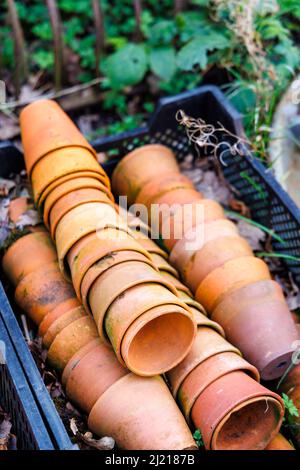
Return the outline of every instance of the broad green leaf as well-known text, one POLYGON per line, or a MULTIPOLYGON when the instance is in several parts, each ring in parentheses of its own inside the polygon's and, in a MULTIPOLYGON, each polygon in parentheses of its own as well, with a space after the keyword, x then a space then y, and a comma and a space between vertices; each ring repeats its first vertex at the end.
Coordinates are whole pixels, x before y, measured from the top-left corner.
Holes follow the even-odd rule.
POLYGON ((133 85, 140 82, 143 78, 147 70, 147 56, 143 45, 128 43, 128 44, 107 58, 105 65, 105 72, 109 79, 112 87, 116 89, 120 89, 126 86, 133 85))
POLYGON ((228 47, 228 39, 223 35, 217 32, 213 31, 206 35, 204 34, 193 39, 186 44, 179 52, 177 57, 177 61, 178 65, 182 70, 189 71, 193 70, 195 66, 200 66, 201 70, 205 68, 207 64, 207 52, 216 49, 222 49, 228 47))
POLYGON ((174 21, 168 20, 161 20, 156 22, 153 26, 148 29, 148 37, 151 44, 156 45, 169 45, 175 36, 177 31, 176 25, 174 21))
POLYGON ((176 62, 175 51, 173 47, 163 47, 159 48, 155 48, 150 51, 150 67, 153 73, 168 83, 173 76, 176 70, 176 62))

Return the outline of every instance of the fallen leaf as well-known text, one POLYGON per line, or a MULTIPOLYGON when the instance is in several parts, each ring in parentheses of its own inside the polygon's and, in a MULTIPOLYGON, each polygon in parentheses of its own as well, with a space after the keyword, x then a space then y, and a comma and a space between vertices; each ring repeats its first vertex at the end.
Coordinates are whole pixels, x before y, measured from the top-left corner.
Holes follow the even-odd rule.
POLYGON ((4 113, 0 113, 0 140, 7 140, 12 139, 19 135, 20 133, 20 129, 17 121, 12 117, 8 116, 4 113))
POLYGON ((71 418, 70 421, 70 428, 73 434, 76 436, 78 432, 79 432, 77 427, 75 418, 71 418))
POLYGON ((42 222, 37 211, 33 209, 30 209, 20 216, 17 221, 15 225, 17 228, 21 228, 21 229, 27 226, 34 226, 42 222))
POLYGON ((0 178, 0 197, 6 197, 8 196, 10 191, 16 187, 16 183, 12 180, 11 180, 0 178))
POLYGON ((243 220, 239 220, 237 224, 237 226, 239 230, 240 235, 246 239, 254 251, 261 250, 262 248, 263 242, 265 241, 266 237, 266 233, 259 228, 243 220))

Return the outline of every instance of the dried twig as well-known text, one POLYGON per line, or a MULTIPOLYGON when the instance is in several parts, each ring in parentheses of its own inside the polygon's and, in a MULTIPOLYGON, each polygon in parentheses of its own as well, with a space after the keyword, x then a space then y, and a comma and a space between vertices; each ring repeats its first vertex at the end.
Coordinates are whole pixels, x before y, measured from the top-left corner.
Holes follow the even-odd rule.
POLYGON ((141 40, 143 35, 142 32, 141 24, 142 8, 142 1, 140 0, 134 0, 134 10, 136 22, 136 39, 137 41, 141 40))
POLYGON ((62 84, 63 80, 64 60, 64 48, 62 34, 62 30, 60 14, 56 4, 56 0, 46 0, 50 18, 52 31, 53 31, 54 44, 55 64, 55 86, 57 90, 61 89, 62 84))
POLYGON ((187 2, 186 0, 174 0, 174 10, 175 14, 177 14, 181 12, 185 7, 187 2))
POLYGON ((103 14, 100 1, 98 0, 92 0, 92 5, 94 18, 96 38, 95 62, 96 72, 96 76, 99 77, 100 71, 100 60, 102 52, 105 46, 105 34, 103 14))

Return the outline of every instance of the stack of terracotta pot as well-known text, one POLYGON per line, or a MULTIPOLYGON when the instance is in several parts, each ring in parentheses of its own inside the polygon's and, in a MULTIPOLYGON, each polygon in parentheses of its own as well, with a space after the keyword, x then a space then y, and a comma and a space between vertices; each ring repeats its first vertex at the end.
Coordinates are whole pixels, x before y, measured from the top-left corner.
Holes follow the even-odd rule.
POLYGON ((16 287, 15 298, 18 304, 38 326, 38 331, 48 352, 48 361, 62 376, 62 382, 65 387, 68 397, 88 415, 88 427, 99 436, 108 435, 114 437, 119 447, 126 449, 177 449, 195 448, 195 443, 189 430, 164 381, 158 376, 149 378, 139 377, 131 373, 119 363, 111 347, 100 339, 93 319, 88 315, 78 301, 71 285, 62 276, 58 266, 56 252, 49 235, 44 231, 23 236, 10 246, 3 259, 3 268, 6 275, 16 287))
POLYGON ((147 376, 163 373, 178 364, 190 350, 196 331, 196 325, 190 309, 181 301, 175 288, 169 280, 160 276, 148 252, 139 245, 127 225, 118 214, 115 208, 108 178, 96 159, 96 154, 72 122, 55 102, 42 100, 28 106, 21 112, 21 128, 27 171, 31 180, 35 202, 43 214, 44 221, 57 247, 59 266, 65 277, 72 280, 78 299, 94 317, 100 337, 105 341, 112 344, 119 361, 133 372, 147 376))
POLYGON ((255 258, 249 245, 239 234, 235 224, 226 219, 223 209, 217 202, 202 198, 201 194, 195 190, 189 179, 180 174, 173 151, 161 145, 148 145, 135 150, 122 159, 114 171, 112 182, 113 188, 117 195, 127 195, 129 204, 135 203, 134 208, 142 214, 148 213, 152 228, 158 226, 166 248, 170 250, 170 262, 181 274, 184 281, 195 294, 196 300, 204 306, 213 320, 222 325, 230 342, 237 346, 248 360, 258 368, 263 379, 270 380, 281 376, 289 365, 297 334, 296 329, 279 284, 273 281, 266 263, 260 259, 255 258))

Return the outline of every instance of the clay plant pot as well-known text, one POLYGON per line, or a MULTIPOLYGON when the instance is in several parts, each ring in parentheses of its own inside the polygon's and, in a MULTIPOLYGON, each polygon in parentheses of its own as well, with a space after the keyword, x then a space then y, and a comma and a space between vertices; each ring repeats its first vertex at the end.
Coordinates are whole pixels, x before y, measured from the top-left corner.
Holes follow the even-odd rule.
POLYGON ((280 377, 288 367, 295 348, 298 335, 293 320, 283 296, 280 286, 275 282, 270 280, 250 284, 229 294, 224 299, 218 306, 212 318, 217 318, 224 329, 228 339, 241 349, 246 359, 256 366, 264 380, 271 380, 280 377))
POLYGON ((30 176, 33 167, 40 159, 49 153, 56 150, 72 146, 88 150, 96 160, 97 154, 87 141, 79 130, 58 104, 51 100, 46 100, 42 99, 35 102, 25 107, 20 114, 20 120, 22 140, 24 150, 25 160, 28 175, 30 176))
POLYGON ((169 148, 158 144, 149 144, 136 149, 128 154, 119 162, 112 175, 112 186, 115 194, 122 195, 126 195, 128 199, 128 206, 132 205, 135 201, 139 192, 146 183, 156 178, 158 174, 160 175, 172 172, 179 172, 179 168, 177 164, 175 156, 169 148))
MULTIPOLYGON (((164 206, 165 205, 171 207, 177 205, 181 206, 187 204, 192 204, 202 200, 202 195, 197 190, 189 188, 175 189, 169 191, 163 195, 157 197, 153 199, 152 204, 156 204, 160 206, 164 206)), ((151 211, 151 223, 153 219, 153 211, 151 211)))
POLYGON ((9 205, 8 214, 10 221, 15 224, 18 220, 22 214, 31 209, 33 209, 34 205, 30 203, 30 201, 28 197, 19 197, 10 201, 9 205))
POLYGON ((148 258, 152 265, 153 265, 151 257, 147 251, 129 234, 112 229, 105 229, 107 230, 102 230, 97 234, 91 234, 78 241, 70 250, 67 257, 73 284, 77 295, 80 299, 81 293, 81 283, 86 273, 90 267, 105 257, 111 257, 115 258, 117 253, 121 251, 128 251, 128 260, 130 260, 131 252, 137 252, 148 258))
POLYGON ((80 189, 82 190, 74 191, 64 196, 58 201, 54 204, 51 210, 50 215, 50 219, 51 235, 54 240, 55 238, 55 232, 58 224, 62 218, 64 216, 71 210, 83 204, 91 203, 96 202, 113 205, 112 201, 108 197, 105 193, 97 189, 80 189))
POLYGON ((64 315, 68 312, 76 309, 81 306, 78 300, 74 294, 74 297, 65 301, 61 303, 55 308, 48 313, 43 319, 39 325, 38 334, 41 337, 43 337, 54 322, 64 315))
POLYGON ((141 246, 145 249, 152 255, 152 254, 156 254, 166 259, 168 258, 168 254, 155 243, 152 239, 148 238, 146 238, 140 234, 140 233, 133 230, 131 230, 131 232, 135 239, 139 242, 141 246))
POLYGON ((190 295, 185 292, 179 290, 179 298, 183 301, 189 306, 197 310, 203 315, 207 317, 207 314, 203 306, 198 302, 190 295))
POLYGON ((157 283, 164 286, 177 296, 177 290, 166 280, 151 266, 143 262, 128 261, 114 266, 107 270, 99 277, 96 280, 90 289, 89 300, 89 304, 95 320, 101 339, 107 339, 103 324, 105 315, 111 304, 115 300, 128 289, 137 285, 147 283, 157 283))
POLYGON ((74 244, 87 235, 91 233, 95 233, 107 227, 107 228, 111 227, 126 231, 130 231, 126 225, 118 215, 115 210, 110 204, 96 203, 87 203, 89 204, 84 204, 71 210, 64 216, 62 218, 56 228, 56 242, 59 265, 61 270, 67 279, 69 275, 67 264, 65 262, 65 257, 74 244))
POLYGON ((205 326, 202 326, 197 328, 196 338, 190 351, 181 363, 168 372, 167 376, 174 397, 176 397, 179 389, 183 382, 187 377, 197 366, 205 361, 209 358, 217 354, 228 352, 234 353, 239 355, 241 354, 239 350, 229 343, 221 336, 217 332, 210 328, 205 326))
POLYGON ((50 263, 56 262, 57 257, 55 248, 53 245, 49 236, 46 232, 38 232, 26 235, 16 241, 6 252, 3 258, 2 263, 3 269, 6 275, 13 284, 15 286, 27 275, 50 263))
POLYGON ((126 210, 121 206, 117 204, 116 205, 116 209, 121 217, 125 220, 129 228, 137 232, 139 237, 142 238, 146 238, 151 236, 151 229, 148 224, 144 222, 141 218, 136 216, 132 213, 131 212, 126 210))
POLYGON ((207 243, 203 248, 196 253, 185 267, 185 278, 186 282, 191 289, 191 290, 195 292, 202 281, 215 269, 220 267, 228 261, 247 256, 253 256, 253 252, 247 241, 241 237, 235 237, 222 237, 207 243))
POLYGON ((243 372, 239 371, 234 371, 217 379, 203 391, 196 401, 191 412, 191 418, 196 428, 200 429, 206 449, 219 450, 262 450, 277 435, 283 419, 284 411, 283 402, 279 396, 264 387, 243 372))
POLYGON ((74 404, 79 406, 84 412, 89 413, 96 402, 109 387, 122 377, 130 372, 117 361, 112 349, 98 338, 91 348, 89 342, 88 347, 81 348, 78 353, 73 356, 67 364, 64 370, 62 381, 65 387, 67 396, 74 404))
POLYGON ((193 317, 198 327, 205 326, 206 326, 213 329, 214 330, 219 334, 224 337, 225 337, 225 333, 222 327, 217 323, 211 320, 198 309, 190 305, 186 302, 185 302, 193 313, 193 317))
POLYGON ((49 218, 50 212, 52 208, 60 199, 69 194, 75 192, 79 190, 84 190, 91 189, 98 190, 107 195, 113 204, 114 199, 109 189, 102 183, 98 180, 94 178, 88 177, 82 177, 69 180, 54 189, 48 196, 45 201, 43 209, 43 217, 44 223, 49 229, 49 218))
POLYGON ((57 334, 48 351, 47 360, 51 366, 55 368, 58 372, 62 372, 70 359, 83 347, 98 337, 97 329, 93 320, 90 316, 87 315, 82 318, 77 319, 63 329, 57 334))
POLYGON ((269 443, 265 449, 266 450, 275 450, 294 451, 295 449, 294 447, 282 434, 278 433, 269 443))
POLYGON ((37 204, 42 194, 48 186, 59 178, 75 173, 87 171, 100 174, 105 184, 107 180, 107 178, 97 161, 89 151, 84 149, 73 147, 69 147, 67 148, 51 152, 37 162, 32 171, 31 177, 34 199, 37 204))
POLYGON ((248 284, 258 281, 271 279, 271 277, 267 264, 261 259, 250 256, 245 256, 225 262, 221 267, 217 268, 207 275, 200 284, 196 291, 195 297, 204 307, 208 312, 212 312, 221 298, 233 291, 248 284))
POLYGON ((156 253, 152 253, 151 256, 153 262, 156 267, 159 271, 163 271, 167 272, 171 274, 177 278, 179 277, 179 275, 175 268, 172 267, 165 258, 160 255, 156 253))
POLYGON ((119 448, 127 450, 172 450, 195 449, 195 443, 185 421, 162 378, 158 376, 149 378, 139 377, 130 373, 116 382, 104 392, 93 407, 88 420, 88 427, 94 433, 100 436, 113 436, 119 448))
POLYGON ((188 287, 183 284, 179 279, 170 273, 166 271, 162 271, 161 274, 161 276, 175 287, 178 292, 178 295, 182 295, 183 292, 189 296, 192 296, 192 294, 188 288, 188 287))
POLYGON ((215 381, 226 374, 235 371, 242 371, 250 375, 254 380, 259 381, 259 374, 256 368, 250 364, 237 354, 232 352, 223 352, 212 356, 207 359, 194 368, 188 375, 182 383, 177 394, 177 398, 181 408, 188 422, 191 424, 190 419, 190 413, 197 399, 203 391, 215 381))
POLYGON ((74 309, 70 310, 63 315, 62 315, 52 323, 43 337, 43 344, 46 349, 49 349, 51 345, 55 338, 62 330, 73 322, 79 319, 88 316, 84 310, 81 306, 74 309))
POLYGON ((69 299, 73 299, 75 296, 72 286, 63 279, 56 263, 52 263, 44 266, 24 277, 19 283, 15 291, 15 299, 18 304, 36 324, 40 324, 44 317, 52 310, 57 307, 62 303, 69 299))
POLYGON ((186 353, 187 344, 190 348, 195 334, 195 326, 191 320, 192 316, 186 305, 164 286, 156 283, 146 283, 137 285, 126 290, 122 295, 112 302, 105 316, 105 330, 119 360, 124 362, 128 368, 139 375, 154 375, 162 369, 173 360, 186 353), (127 347, 125 355, 121 354, 121 346, 125 334, 131 342, 127 341, 127 347), (135 348, 134 358, 132 352, 135 348), (132 343, 135 339, 135 346, 132 343), (132 327, 134 321, 136 325, 132 327))

